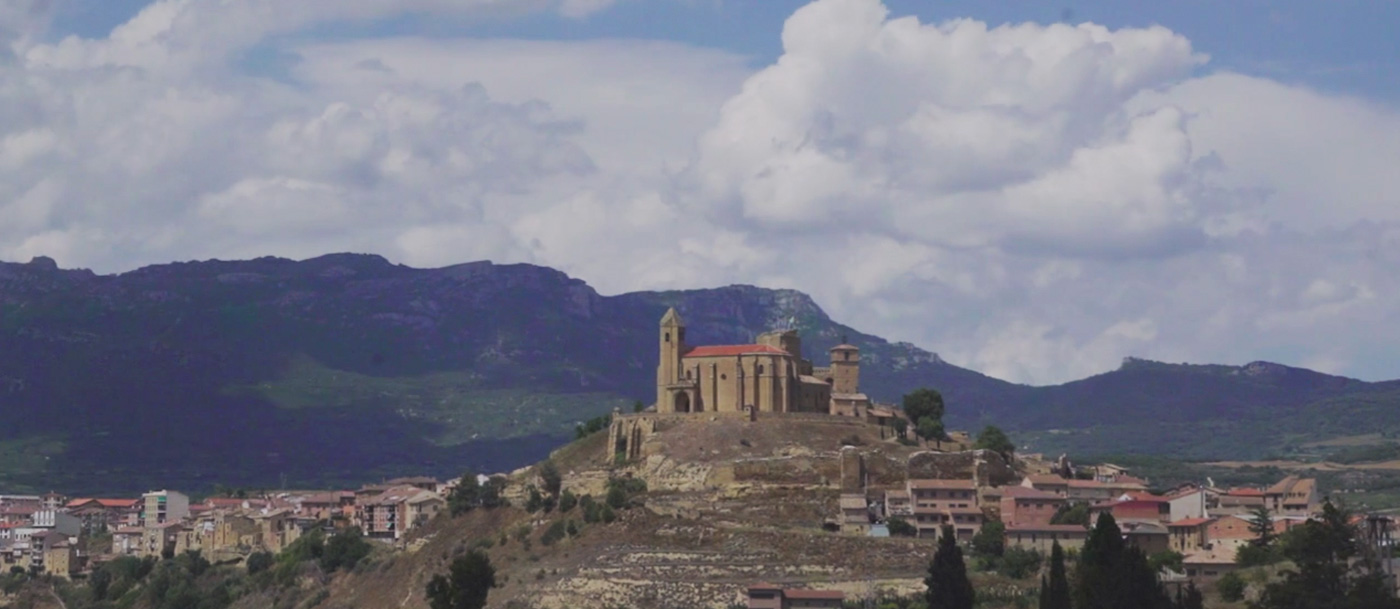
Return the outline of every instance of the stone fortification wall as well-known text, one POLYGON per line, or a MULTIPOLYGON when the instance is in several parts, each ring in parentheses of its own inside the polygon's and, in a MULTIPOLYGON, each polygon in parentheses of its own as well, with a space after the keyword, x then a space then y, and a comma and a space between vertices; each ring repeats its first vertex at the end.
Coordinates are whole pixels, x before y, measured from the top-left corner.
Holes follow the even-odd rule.
POLYGON ((1006 461, 999 453, 987 450, 972 450, 948 453, 927 451, 913 454, 908 461, 908 478, 913 479, 974 479, 978 486, 1001 486, 1014 483, 1018 476, 1013 466, 1006 461))

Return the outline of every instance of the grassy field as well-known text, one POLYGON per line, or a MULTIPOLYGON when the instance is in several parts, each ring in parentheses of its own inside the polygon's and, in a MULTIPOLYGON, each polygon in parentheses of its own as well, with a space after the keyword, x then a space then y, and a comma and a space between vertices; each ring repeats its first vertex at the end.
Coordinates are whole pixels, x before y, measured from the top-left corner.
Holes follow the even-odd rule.
POLYGON ((47 470, 51 459, 62 454, 66 448, 65 442, 58 438, 37 437, 18 440, 0 440, 0 490, 11 492, 38 492, 39 489, 30 487, 19 481, 37 478, 47 470))

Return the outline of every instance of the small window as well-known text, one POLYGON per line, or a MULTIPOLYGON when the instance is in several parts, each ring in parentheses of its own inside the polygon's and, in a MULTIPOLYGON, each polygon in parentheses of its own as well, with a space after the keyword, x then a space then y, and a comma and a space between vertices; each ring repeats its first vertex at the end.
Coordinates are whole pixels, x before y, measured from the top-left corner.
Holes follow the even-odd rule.
POLYGON ((763 365, 761 364, 757 366, 757 374, 763 374, 765 369, 763 365))
POLYGON ((725 374, 721 374, 720 377, 721 380, 727 380, 727 375, 725 374))
POLYGON ((668 332, 664 333, 664 342, 665 342, 669 343, 671 339, 669 334, 671 333, 668 332))

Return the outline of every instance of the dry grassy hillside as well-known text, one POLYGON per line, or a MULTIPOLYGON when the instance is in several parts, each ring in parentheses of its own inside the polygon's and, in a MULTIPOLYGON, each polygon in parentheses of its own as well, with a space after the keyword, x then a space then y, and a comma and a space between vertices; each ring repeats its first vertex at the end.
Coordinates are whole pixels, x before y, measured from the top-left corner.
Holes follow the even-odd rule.
MULTIPOLYGON (((426 607, 422 590, 433 574, 445 571, 453 556, 478 546, 486 550, 497 569, 500 588, 491 593, 490 606, 586 609, 621 607, 721 607, 737 601, 745 585, 760 581, 839 588, 863 597, 877 588, 915 592, 932 550, 932 540, 843 536, 823 530, 822 521, 835 515, 842 477, 842 446, 865 455, 871 486, 903 480, 902 464, 915 449, 882 438, 881 428, 853 421, 770 421, 694 421, 663 430, 648 440, 645 458, 614 468, 603 432, 560 449, 551 458, 565 475, 564 488, 600 498, 609 476, 632 476, 646 480, 649 491, 639 498, 644 505, 619 511, 617 522, 584 524, 578 507, 567 513, 529 514, 515 507, 471 512, 463 517, 435 521, 401 553, 378 560, 333 583, 330 596, 319 606, 338 608, 426 607), (554 521, 575 521, 580 533, 548 547, 540 543, 541 535, 554 521)), ((511 475, 515 493, 534 480, 533 469, 511 475)))

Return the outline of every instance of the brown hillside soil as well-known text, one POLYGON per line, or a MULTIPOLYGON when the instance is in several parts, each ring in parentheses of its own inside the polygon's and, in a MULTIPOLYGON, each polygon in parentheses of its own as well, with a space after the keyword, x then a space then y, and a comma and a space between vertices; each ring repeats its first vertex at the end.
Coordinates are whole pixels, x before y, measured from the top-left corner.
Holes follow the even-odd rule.
MULTIPOLYGON (((822 530, 822 521, 835 516, 840 489, 843 439, 865 456, 872 485, 904 480, 903 463, 916 449, 881 438, 881 428, 851 420, 789 421, 771 419, 752 422, 735 420, 686 422, 657 433, 645 443, 644 459, 610 469, 604 432, 559 450, 551 458, 565 475, 565 487, 600 497, 609 476, 633 476, 646 480, 649 492, 639 499, 646 505, 618 511, 618 522, 583 524, 580 507, 566 514, 530 515, 517 508, 478 510, 455 519, 439 518, 395 557, 364 566, 332 583, 330 596, 319 607, 426 608, 423 591, 432 575, 446 572, 452 559, 474 547, 484 548, 497 570, 499 587, 491 593, 489 606, 573 609, 722 607, 738 600, 745 587, 762 580, 798 586, 839 588, 862 597, 879 588, 905 592, 918 591, 934 545, 933 540, 844 536, 822 530), (581 534, 547 547, 539 538, 552 522, 574 520, 581 534), (515 537, 522 526, 530 530, 525 542, 515 537)), ((533 482, 534 470, 523 470, 512 476, 512 493, 533 482)))

